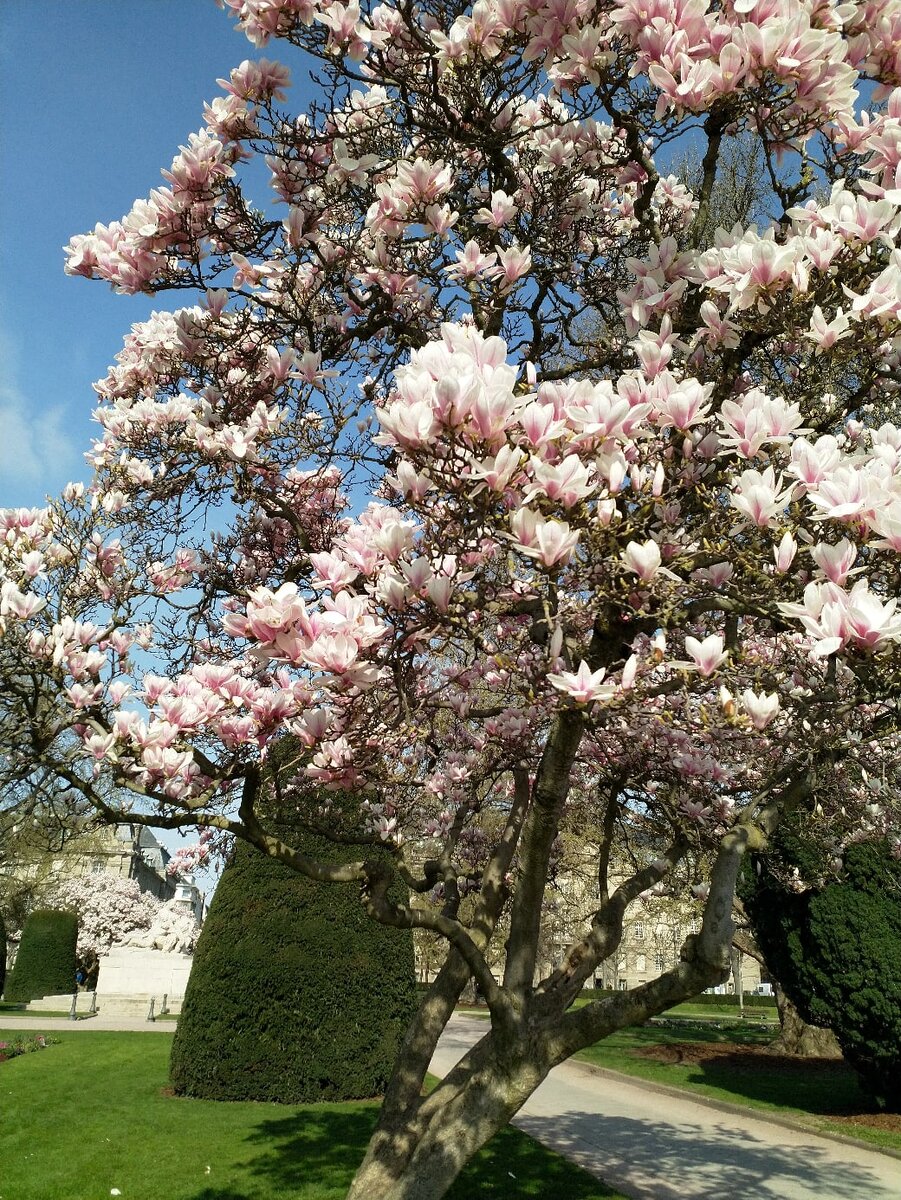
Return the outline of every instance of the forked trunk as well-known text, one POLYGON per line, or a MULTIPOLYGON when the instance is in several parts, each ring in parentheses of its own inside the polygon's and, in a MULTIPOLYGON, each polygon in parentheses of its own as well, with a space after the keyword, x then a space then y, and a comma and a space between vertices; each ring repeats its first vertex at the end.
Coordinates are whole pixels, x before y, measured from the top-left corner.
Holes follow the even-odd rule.
POLYGON ((521 1063, 514 1068, 499 1068, 495 1063, 477 1072, 460 1090, 432 1113, 427 1121, 413 1118, 392 1132, 383 1128, 377 1131, 347 1195, 347 1200, 441 1200, 470 1160, 495 1134, 505 1127, 548 1072, 531 1063, 521 1063))

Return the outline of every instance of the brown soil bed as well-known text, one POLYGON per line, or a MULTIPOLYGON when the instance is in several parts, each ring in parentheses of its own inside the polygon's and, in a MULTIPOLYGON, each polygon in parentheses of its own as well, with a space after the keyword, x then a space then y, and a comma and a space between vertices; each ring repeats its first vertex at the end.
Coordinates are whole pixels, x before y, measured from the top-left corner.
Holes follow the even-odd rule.
POLYGON ((901 1114, 879 1112, 844 1115, 831 1115, 830 1120, 853 1126, 865 1126, 901 1135, 901 1114))
POLYGON ((683 1064, 687 1065, 715 1063, 721 1067, 735 1067, 739 1069, 763 1069, 769 1072, 847 1072, 847 1065, 841 1060, 822 1058, 800 1058, 773 1053, 765 1046, 738 1046, 732 1043, 675 1042, 648 1046, 635 1051, 637 1056, 669 1064, 683 1064))
MULTIPOLYGON (((844 1061, 825 1058, 800 1058, 772 1053, 767 1047, 695 1042, 681 1042, 647 1046, 635 1051, 636 1056, 668 1064, 697 1065, 711 1065, 717 1068, 742 1072, 757 1070, 787 1075, 816 1074, 822 1078, 849 1070, 844 1061)), ((829 1113, 829 1120, 852 1126, 865 1126, 901 1135, 901 1114, 878 1112, 860 1112, 856 1113, 829 1113)))

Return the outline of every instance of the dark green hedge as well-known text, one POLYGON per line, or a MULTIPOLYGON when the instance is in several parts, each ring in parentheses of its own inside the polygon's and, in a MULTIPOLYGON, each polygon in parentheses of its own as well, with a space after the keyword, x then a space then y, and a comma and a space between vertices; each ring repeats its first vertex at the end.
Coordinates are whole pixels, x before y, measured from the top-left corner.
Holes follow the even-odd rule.
POLYGON ((15 963, 6 988, 6 999, 12 1001, 28 1001, 50 995, 72 993, 75 989, 76 951, 78 925, 76 914, 55 910, 35 910, 28 917, 25 923, 15 963))
MULTIPOLYGON (((416 1006, 412 932, 387 928, 368 918, 361 904, 358 884, 318 884, 245 845, 239 845, 221 878, 200 936, 171 1055, 170 1077, 175 1093, 217 1100, 269 1100, 290 1103, 367 1097, 383 1093, 405 1028, 416 1006)), ((335 846, 304 840, 304 849, 335 861, 335 846)))
MULTIPOLYGON (((882 1107, 901 1112, 901 864, 892 858, 885 843, 864 843, 846 848, 842 877, 817 890, 787 895, 763 859, 758 885, 745 901, 760 945, 772 970, 807 1022, 832 1028, 846 1058, 859 1074, 862 1086, 882 1107)), ((782 855, 782 866, 804 851, 786 837, 774 850, 782 855)))

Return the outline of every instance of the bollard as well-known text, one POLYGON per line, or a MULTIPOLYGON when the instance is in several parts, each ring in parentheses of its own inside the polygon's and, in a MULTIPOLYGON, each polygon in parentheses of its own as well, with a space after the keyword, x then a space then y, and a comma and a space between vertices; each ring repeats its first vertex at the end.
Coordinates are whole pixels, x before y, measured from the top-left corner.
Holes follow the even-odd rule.
POLYGON ((155 998, 151 998, 147 1021, 151 1022, 155 1022, 155 1015, 154 1011, 155 1005, 155 998))
POLYGON ((165 994, 163 996, 159 1015, 161 1016, 167 1014, 169 1011, 167 1001, 169 995, 165 994))
POLYGON ((92 993, 91 1003, 89 1011, 90 1015, 96 1015, 97 1009, 97 993, 95 989, 92 993))
POLYGON ((69 1015, 69 1019, 73 1021, 78 1019, 76 1010, 77 1008, 77 1003, 78 993, 76 992, 72 994, 72 998, 69 1015))

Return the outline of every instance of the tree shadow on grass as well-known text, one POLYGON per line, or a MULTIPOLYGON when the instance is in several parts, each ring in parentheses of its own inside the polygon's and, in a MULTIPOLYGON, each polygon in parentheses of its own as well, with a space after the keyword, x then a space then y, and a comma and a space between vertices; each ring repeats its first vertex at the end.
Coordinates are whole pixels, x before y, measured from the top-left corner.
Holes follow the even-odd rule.
MULTIPOLYGON (((262 1196, 299 1195, 301 1184, 316 1185, 316 1200, 341 1200, 361 1160, 377 1114, 376 1107, 362 1105, 356 1110, 341 1106, 262 1121, 248 1137, 248 1142, 261 1148, 241 1166, 255 1182, 235 1188, 207 1187, 197 1193, 193 1200, 256 1200, 262 1196)), ((619 1195, 585 1172, 556 1155, 550 1154, 529 1136, 509 1127, 496 1136, 469 1165, 448 1194, 448 1200, 522 1200, 559 1195, 569 1200, 601 1200, 619 1195)))
MULTIPOLYGON (((873 1107, 860 1088, 857 1073, 845 1062, 840 1060, 795 1058, 778 1055, 736 1052, 702 1057, 690 1063, 692 1070, 686 1079, 689 1083, 707 1085, 735 1095, 738 1100, 746 1099, 798 1109, 807 1113, 824 1116, 863 1112, 873 1107)), ((668 1060, 655 1054, 653 1059, 663 1062, 668 1060)))
POLYGON ((354 1172, 360 1161, 377 1116, 376 1106, 361 1104, 358 1108, 345 1105, 323 1106, 260 1122, 246 1137, 245 1142, 252 1154, 239 1165, 248 1178, 258 1181, 236 1188, 206 1187, 197 1193, 195 1200, 248 1200, 284 1194, 290 1196, 299 1194, 301 1184, 316 1184, 319 1190, 314 1193, 318 1199, 338 1200, 345 1195, 354 1172))

